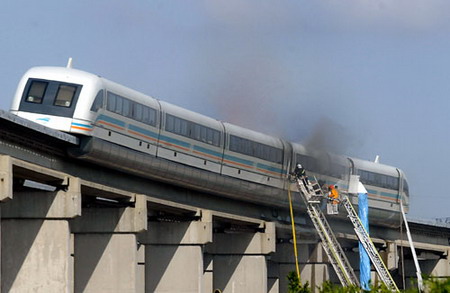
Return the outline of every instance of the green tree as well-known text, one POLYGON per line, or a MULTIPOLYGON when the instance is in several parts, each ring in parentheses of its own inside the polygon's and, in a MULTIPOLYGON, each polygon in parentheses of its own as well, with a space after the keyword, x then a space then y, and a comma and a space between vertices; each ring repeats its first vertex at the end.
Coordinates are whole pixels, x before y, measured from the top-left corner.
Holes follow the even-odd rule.
POLYGON ((307 281, 303 286, 301 283, 298 277, 296 272, 292 271, 291 273, 290 271, 287 277, 287 278, 289 282, 288 287, 288 293, 311 293, 311 288, 309 288, 309 284, 307 281))
POLYGON ((430 277, 425 277, 424 280, 425 292, 442 293, 450 293, 450 278, 441 279, 430 277))

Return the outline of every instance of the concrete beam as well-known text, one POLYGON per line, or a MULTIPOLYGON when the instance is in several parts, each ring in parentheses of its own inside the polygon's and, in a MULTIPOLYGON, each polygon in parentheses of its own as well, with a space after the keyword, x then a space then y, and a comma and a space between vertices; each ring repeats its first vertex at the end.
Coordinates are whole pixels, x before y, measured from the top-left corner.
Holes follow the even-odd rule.
MULTIPOLYGON (((429 243, 426 243, 414 241, 414 245, 415 249, 420 249, 429 251, 433 251, 444 254, 444 255, 448 255, 449 249, 449 247, 447 246, 429 243)), ((406 240, 396 240, 394 241, 396 245, 406 247, 410 247, 410 243, 406 240)))
POLYGON ((180 222, 148 222, 148 230, 145 232, 138 235, 139 242, 143 244, 176 245, 183 245, 187 244, 192 245, 196 244, 203 245, 212 242, 213 236, 213 230, 212 215, 210 211, 204 210, 200 210, 201 216, 200 221, 180 222))
POLYGON ((14 158, 11 158, 13 167, 14 177, 26 179, 31 180, 42 183, 53 185, 63 185, 67 184, 66 180, 68 175, 65 173, 58 171, 25 161, 14 158))
POLYGON ((269 254, 275 251, 276 240, 275 233, 275 223, 271 222, 264 222, 265 232, 247 233, 214 233, 213 238, 213 243, 207 246, 207 252, 213 254, 251 254, 255 254, 259 255, 264 254, 269 254))
POLYGON ((71 222, 71 229, 73 233, 138 233, 147 230, 147 212, 146 195, 136 194, 135 197, 135 207, 103 208, 83 208, 82 213, 82 217, 76 218, 71 222))
POLYGON ((66 190, 60 190, 53 192, 34 190, 19 192, 14 192, 14 199, 6 202, 2 204, 2 218, 27 218, 54 219, 73 218, 81 215, 81 202, 80 179, 73 177, 69 177, 67 181, 68 185, 66 190))

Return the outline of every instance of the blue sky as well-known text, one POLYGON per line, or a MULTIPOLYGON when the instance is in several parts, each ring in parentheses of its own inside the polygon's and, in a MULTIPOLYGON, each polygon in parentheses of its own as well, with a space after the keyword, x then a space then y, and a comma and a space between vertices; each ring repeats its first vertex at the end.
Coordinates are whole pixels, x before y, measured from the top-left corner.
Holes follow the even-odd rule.
POLYGON ((372 0, 324 0, 310 1, 294 0, 266 1, 262 0, 178 1, 85 1, 54 0, 42 1, 6 0, 0 6, 0 67, 1 109, 8 110, 19 79, 28 68, 42 65, 65 66, 68 57, 74 57, 74 67, 97 74, 163 100, 215 118, 298 142, 305 142, 318 135, 326 139, 327 149, 372 161, 379 154, 383 163, 401 168, 408 175, 412 195, 410 216, 423 218, 450 217, 450 199, 443 187, 449 181, 450 151, 450 101, 450 2, 442 0, 372 0))

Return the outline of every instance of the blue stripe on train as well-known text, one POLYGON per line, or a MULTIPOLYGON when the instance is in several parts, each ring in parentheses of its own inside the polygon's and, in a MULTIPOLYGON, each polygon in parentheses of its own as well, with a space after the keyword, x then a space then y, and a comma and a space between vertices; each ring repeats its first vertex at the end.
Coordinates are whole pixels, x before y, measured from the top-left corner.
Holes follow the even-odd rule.
POLYGON ((155 132, 141 128, 137 126, 130 124, 129 123, 128 129, 142 134, 156 139, 158 138, 158 134, 155 132))
POLYGON ((224 159, 232 161, 245 165, 249 167, 253 167, 254 162, 252 161, 247 160, 233 156, 229 155, 224 155, 224 159))
POLYGON ((190 148, 191 144, 180 140, 169 137, 164 135, 160 135, 160 140, 162 140, 168 143, 177 145, 182 147, 189 148, 190 148))
POLYGON ((92 125, 79 123, 72 122, 71 124, 77 126, 81 127, 92 128, 92 125))
POLYGON ((263 169, 269 171, 278 173, 282 174, 283 172, 283 170, 272 166, 264 165, 266 164, 257 163, 257 168, 263 169))
POLYGON ((102 114, 98 116, 96 122, 100 120, 104 120, 103 121, 118 125, 118 126, 125 127, 126 125, 127 124, 123 121, 113 118, 102 114))
POLYGON ((220 160, 222 157, 222 153, 220 152, 214 151, 200 146, 194 145, 194 150, 207 154, 213 156, 218 157, 220 160))
MULTIPOLYGON (((189 148, 191 147, 191 144, 165 135, 160 135, 159 139, 164 141, 168 143, 174 144, 182 147, 189 148)), ((158 134, 152 131, 147 130, 131 124, 129 124, 128 129, 156 139, 158 138, 158 134)), ((224 155, 224 159, 245 165, 250 168, 254 166, 254 162, 252 161, 229 155, 224 155)), ((127 126, 125 122, 105 115, 98 115, 97 121, 101 120, 118 125, 123 127, 127 126)), ((200 146, 194 145, 194 150, 210 155, 220 158, 222 157, 222 153, 211 150, 200 146)), ((257 163, 257 168, 265 170, 282 174, 283 170, 278 168, 259 163, 257 163)))

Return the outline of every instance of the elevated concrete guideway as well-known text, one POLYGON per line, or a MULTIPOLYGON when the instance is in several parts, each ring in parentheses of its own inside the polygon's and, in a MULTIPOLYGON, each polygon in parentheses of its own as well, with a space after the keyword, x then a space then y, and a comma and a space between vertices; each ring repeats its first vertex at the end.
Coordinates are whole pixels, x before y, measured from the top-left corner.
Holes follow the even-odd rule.
MULTIPOLYGON (((0 233, 1 259, 0 284, 2 292, 27 292, 31 291, 54 292, 215 292, 287 292, 286 274, 295 269, 291 240, 288 208, 275 208, 265 205, 230 199, 134 176, 67 157, 64 149, 78 145, 78 137, 55 131, 0 111, 0 233)), ((308 280, 314 288, 325 280, 338 281, 322 249, 312 225, 301 210, 297 210, 298 244, 302 280, 308 280)), ((450 228, 429 226, 422 223, 410 224, 424 273, 449 277, 448 245, 450 236, 450 228)), ((405 252, 406 278, 414 278, 407 241, 403 240, 398 229, 388 229, 384 227, 371 227, 371 233, 388 266, 401 288, 401 247, 405 252)), ((354 268, 358 268, 357 242, 350 223, 336 220, 331 223, 354 268)))

